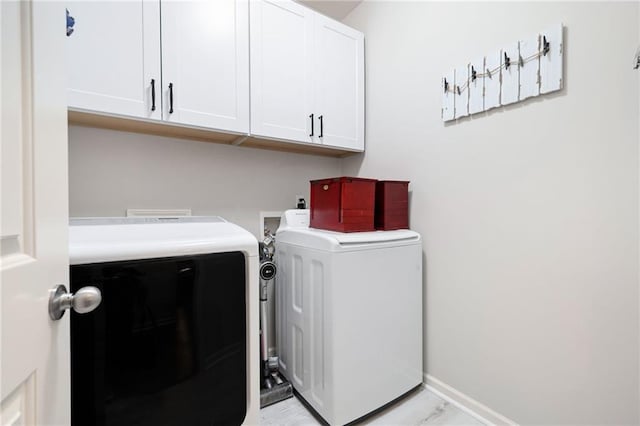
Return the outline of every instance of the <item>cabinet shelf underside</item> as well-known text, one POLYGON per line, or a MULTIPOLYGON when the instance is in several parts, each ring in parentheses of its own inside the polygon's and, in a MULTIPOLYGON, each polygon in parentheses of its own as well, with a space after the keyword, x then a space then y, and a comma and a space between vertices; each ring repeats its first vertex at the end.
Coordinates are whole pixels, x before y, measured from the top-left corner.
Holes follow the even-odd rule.
POLYGON ((275 151, 317 155, 333 157, 344 157, 359 153, 356 151, 352 151, 336 148, 317 145, 266 139, 244 134, 229 133, 216 130, 191 127, 119 116, 106 115, 90 112, 68 109, 68 116, 69 124, 89 127, 93 127, 183 139, 270 150, 275 151))

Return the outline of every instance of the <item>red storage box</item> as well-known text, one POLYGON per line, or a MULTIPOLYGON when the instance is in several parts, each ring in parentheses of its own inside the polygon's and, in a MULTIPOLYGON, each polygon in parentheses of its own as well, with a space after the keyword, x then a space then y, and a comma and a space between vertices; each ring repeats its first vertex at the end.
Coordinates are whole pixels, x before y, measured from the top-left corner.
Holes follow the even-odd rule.
POLYGON ((409 181, 377 181, 376 186, 375 219, 375 228, 379 230, 385 230, 408 229, 408 189, 409 181))
POLYGON ((311 181, 310 200, 310 227, 342 232, 375 231, 374 218, 376 183, 376 179, 369 179, 349 177, 338 177, 311 181))

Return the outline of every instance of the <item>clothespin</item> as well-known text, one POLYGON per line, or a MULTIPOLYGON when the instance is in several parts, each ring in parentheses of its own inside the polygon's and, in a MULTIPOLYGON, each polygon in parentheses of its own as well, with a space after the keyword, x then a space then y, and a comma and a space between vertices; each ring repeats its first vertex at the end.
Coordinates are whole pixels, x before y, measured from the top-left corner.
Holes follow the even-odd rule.
POLYGON ((504 52, 504 59, 505 69, 509 69, 510 65, 510 58, 508 57, 506 52, 504 52))
POLYGON ((492 78, 492 74, 490 70, 487 68, 485 72, 486 72, 486 74, 490 79, 492 78))
POLYGON ((447 93, 449 88, 449 84, 446 79, 445 77, 444 80, 444 93, 447 93))
POLYGON ((476 80, 477 76, 476 70, 475 69, 472 64, 471 69, 471 80, 472 82, 476 80))
POLYGON ((459 95, 461 95, 461 93, 460 86, 456 86, 458 96, 459 95))
POLYGON ((520 67, 523 67, 524 65, 524 61, 521 55, 519 55, 519 58, 518 63, 520 67))
POLYGON ((550 49, 550 43, 547 41, 546 36, 543 35, 543 42, 542 46, 543 48, 542 50, 543 56, 546 56, 550 49))

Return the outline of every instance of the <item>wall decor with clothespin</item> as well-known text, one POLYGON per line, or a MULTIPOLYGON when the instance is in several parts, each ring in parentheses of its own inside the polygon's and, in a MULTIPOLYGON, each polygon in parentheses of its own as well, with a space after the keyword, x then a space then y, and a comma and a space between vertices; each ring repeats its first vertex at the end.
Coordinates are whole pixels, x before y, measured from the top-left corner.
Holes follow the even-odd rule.
POLYGON ((534 36, 506 45, 501 49, 483 57, 479 57, 463 66, 454 68, 442 78, 442 118, 445 122, 530 98, 562 89, 563 85, 563 25, 559 24, 534 36))

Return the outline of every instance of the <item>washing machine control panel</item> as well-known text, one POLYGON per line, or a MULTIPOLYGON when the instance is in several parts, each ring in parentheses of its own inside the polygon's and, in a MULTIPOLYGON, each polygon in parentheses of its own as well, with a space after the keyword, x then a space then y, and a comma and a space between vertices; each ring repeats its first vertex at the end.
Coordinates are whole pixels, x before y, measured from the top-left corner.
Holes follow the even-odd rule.
POLYGON ((293 228, 308 228, 310 221, 310 209, 292 209, 284 212, 284 213, 281 219, 281 223, 280 228, 286 228, 288 227, 293 228))

